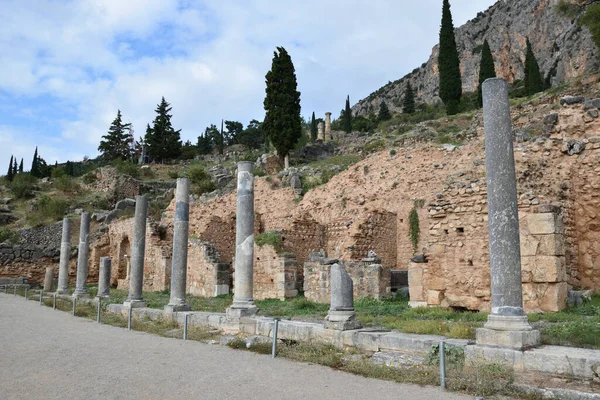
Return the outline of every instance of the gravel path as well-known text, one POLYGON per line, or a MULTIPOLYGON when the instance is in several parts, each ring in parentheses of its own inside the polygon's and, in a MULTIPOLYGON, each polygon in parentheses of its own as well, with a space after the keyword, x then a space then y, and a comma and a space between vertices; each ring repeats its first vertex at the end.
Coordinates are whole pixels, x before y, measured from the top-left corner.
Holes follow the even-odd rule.
POLYGON ((161 337, 96 323, 86 319, 74 317, 67 313, 40 306, 34 301, 25 301, 22 297, 0 294, 0 398, 7 399, 259 399, 382 399, 386 398, 419 400, 444 399, 472 399, 472 397, 443 392, 436 388, 405 385, 365 378, 333 370, 326 367, 290 361, 214 345, 161 337))

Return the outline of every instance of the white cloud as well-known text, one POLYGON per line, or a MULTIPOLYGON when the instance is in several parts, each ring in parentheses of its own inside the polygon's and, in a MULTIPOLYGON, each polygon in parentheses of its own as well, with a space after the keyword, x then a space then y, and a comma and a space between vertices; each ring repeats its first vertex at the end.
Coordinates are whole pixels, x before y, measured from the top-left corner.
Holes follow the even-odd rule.
MULTIPOLYGON (((302 115, 332 111, 336 117, 348 93, 353 103, 388 82, 399 78, 426 61, 437 40, 441 10, 441 0, 424 0, 409 3, 387 0, 360 1, 356 0, 307 0, 300 2, 268 0, 207 1, 119 0, 43 1, 8 0, 3 3, 3 13, 10 16, 0 26, 0 110, 20 119, 20 125, 3 122, 0 139, 13 144, 0 150, 0 168, 7 163, 11 153, 22 153, 29 159, 36 143, 47 162, 64 161, 85 155, 94 156, 100 139, 120 108, 126 121, 133 122, 137 137, 144 134, 146 124, 153 120, 155 108, 163 95, 172 104, 174 128, 182 130, 183 139, 194 140, 206 126, 224 119, 239 120, 246 125, 251 118, 263 118, 264 80, 276 46, 285 46, 293 59, 302 96, 302 115), (54 103, 42 106, 34 101, 40 96, 54 103), (22 110, 16 110, 8 104, 19 98, 22 110)), ((492 4, 493 0, 475 0, 453 4, 452 11, 457 26, 492 4)))

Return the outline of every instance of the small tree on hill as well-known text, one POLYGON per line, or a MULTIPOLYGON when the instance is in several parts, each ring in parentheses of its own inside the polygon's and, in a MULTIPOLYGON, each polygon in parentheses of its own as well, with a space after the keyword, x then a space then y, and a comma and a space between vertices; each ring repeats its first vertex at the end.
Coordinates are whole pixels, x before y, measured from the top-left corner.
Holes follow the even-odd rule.
POLYGON ((440 31, 438 65, 439 63, 439 93, 440 97, 446 106, 447 115, 453 115, 459 112, 462 93, 462 85, 459 55, 457 50, 451 12, 450 5, 448 0, 443 0, 442 18, 440 31))
POLYGON ((31 171, 30 170, 31 175, 38 178, 41 177, 41 173, 40 168, 38 154, 38 150, 37 146, 36 146, 32 162, 31 171))
POLYGON ((16 157, 14 157, 12 169, 12 175, 13 177, 17 175, 18 173, 18 167, 16 157))
POLYGON ((525 71, 524 86, 528 97, 543 90, 543 84, 538 63, 533 52, 531 44, 528 37, 526 43, 527 45, 525 63, 525 71))
POLYGON ((267 137, 276 149, 281 160, 292 150, 302 134, 300 96, 300 92, 297 91, 297 83, 295 71, 291 58, 283 47, 278 47, 273 57, 271 70, 266 75, 266 95, 264 100, 265 118, 262 127, 267 137))
POLYGON ((385 101, 380 102, 380 106, 377 120, 380 122, 386 121, 392 118, 389 110, 385 101))
POLYGON ((17 172, 22 173, 24 172, 24 163, 23 158, 22 158, 19 165, 19 171, 17 172))
POLYGON ((496 77, 496 75, 493 57, 487 40, 484 40, 481 56, 479 75, 478 98, 478 103, 479 107, 483 107, 482 90, 482 83, 487 79, 496 77))
POLYGON ((122 116, 119 109, 117 115, 110 126, 107 135, 102 136, 103 140, 102 139, 98 148, 102 158, 108 161, 119 159, 124 160, 131 158, 131 149, 130 145, 133 140, 133 136, 131 132, 132 128, 132 123, 122 123, 122 116))
POLYGON ((413 90, 411 85, 408 81, 403 102, 403 113, 408 114, 413 114, 415 111, 415 99, 413 90))
POLYGON ((315 114, 313 111, 311 121, 311 139, 313 142, 317 140, 318 134, 318 130, 317 123, 315 118, 315 114))
POLYGON ((149 156, 156 161, 165 162, 163 161, 179 158, 181 153, 182 145, 180 137, 180 130, 174 130, 171 123, 172 114, 168 114, 171 110, 170 104, 162 97, 161 101, 157 106, 155 111, 157 115, 154 120, 152 128, 148 127, 145 138, 148 147, 147 150, 149 156))
POLYGON ((14 177, 13 172, 13 156, 11 155, 7 172, 6 176, 8 181, 10 182, 12 181, 14 177))
POLYGON ((349 95, 348 95, 346 100, 345 107, 342 117, 343 118, 342 122, 343 128, 346 133, 350 133, 352 130, 352 112, 350 106, 349 95))

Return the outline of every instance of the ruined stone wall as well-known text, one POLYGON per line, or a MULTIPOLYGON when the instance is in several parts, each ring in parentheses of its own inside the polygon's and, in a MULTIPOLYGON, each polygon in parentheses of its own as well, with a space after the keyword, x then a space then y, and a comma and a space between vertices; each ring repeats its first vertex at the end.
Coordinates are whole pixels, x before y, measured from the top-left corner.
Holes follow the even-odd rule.
POLYGON ((287 298, 295 297, 298 293, 298 279, 296 257, 292 254, 278 254, 272 245, 254 246, 254 257, 255 257, 253 274, 254 288, 254 299, 259 300, 270 298, 284 300, 287 298))
POLYGON ((188 244, 187 283, 187 292, 194 295, 205 297, 211 297, 223 294, 229 294, 231 286, 231 276, 230 265, 219 263, 220 257, 214 245, 209 243, 202 242, 196 239, 190 239, 188 244))
POLYGON ((330 273, 331 265, 336 261, 344 267, 351 277, 354 285, 353 290, 354 299, 358 299, 364 297, 369 297, 379 299, 390 295, 391 278, 390 269, 383 266, 372 261, 354 262, 345 262, 327 258, 321 253, 313 253, 304 264, 304 295, 308 300, 323 303, 330 303, 330 273))
POLYGON ((302 282, 304 278, 304 273, 303 266, 308 257, 311 252, 318 252, 325 248, 327 228, 313 220, 305 219, 292 221, 292 227, 281 232, 281 238, 283 247, 296 255, 298 281, 302 282))
POLYGON ((363 218, 353 225, 350 234, 352 242, 350 254, 350 260, 359 260, 363 258, 372 250, 377 254, 377 257, 381 259, 381 264, 389 268, 396 266, 398 245, 397 240, 397 215, 393 213, 378 211, 374 211, 366 214, 363 218))

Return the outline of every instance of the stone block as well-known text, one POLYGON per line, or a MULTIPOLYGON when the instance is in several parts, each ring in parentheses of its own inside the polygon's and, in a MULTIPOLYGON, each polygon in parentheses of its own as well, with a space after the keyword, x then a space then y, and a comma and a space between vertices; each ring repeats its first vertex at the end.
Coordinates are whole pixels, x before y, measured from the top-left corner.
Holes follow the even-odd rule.
POLYGON ((413 301, 424 301, 426 300, 425 295, 425 291, 423 286, 409 286, 409 298, 413 301))
POLYGON ((535 236, 525 233, 520 235, 520 249, 522 257, 533 256, 537 255, 540 239, 539 241, 539 236, 535 236))
POLYGON ((478 328, 476 331, 476 341, 477 345, 496 346, 511 348, 517 350, 521 350, 537 346, 540 342, 540 332, 536 330, 522 331, 499 330, 483 328, 478 328))
POLYGON ((539 240, 539 246, 537 251, 537 255, 550 256, 565 256, 564 235, 562 234, 550 234, 548 235, 542 235, 537 237, 539 240))
POLYGON ((427 274, 425 277, 426 287, 429 289, 441 291, 445 289, 446 287, 445 279, 441 272, 437 274, 427 274))
POLYGON ((420 286, 422 285, 423 277, 423 270, 424 269, 415 267, 416 268, 409 268, 408 273, 408 283, 409 287, 414 286, 420 286))
POLYGON ((438 290, 427 290, 427 301, 428 305, 440 305, 443 298, 443 292, 438 290))
POLYGON ((535 235, 542 234, 564 233, 564 226, 560 214, 552 213, 539 213, 535 214, 528 214, 526 218, 527 220, 527 225, 530 233, 535 235))
POLYGON ((595 374, 593 370, 594 366, 600 364, 600 350, 583 349, 558 346, 544 346, 523 353, 523 366, 525 370, 537 371, 557 375, 563 375, 569 377, 588 379, 594 378, 595 374))
POLYGON ((566 272, 565 258, 562 256, 537 256, 533 257, 522 257, 522 277, 523 282, 565 282, 567 277, 566 272))
POLYGON ((523 284, 523 296, 525 309, 528 311, 545 312, 557 312, 563 310, 566 305, 566 301, 568 293, 568 286, 566 282, 561 282, 557 283, 527 283, 523 284))

